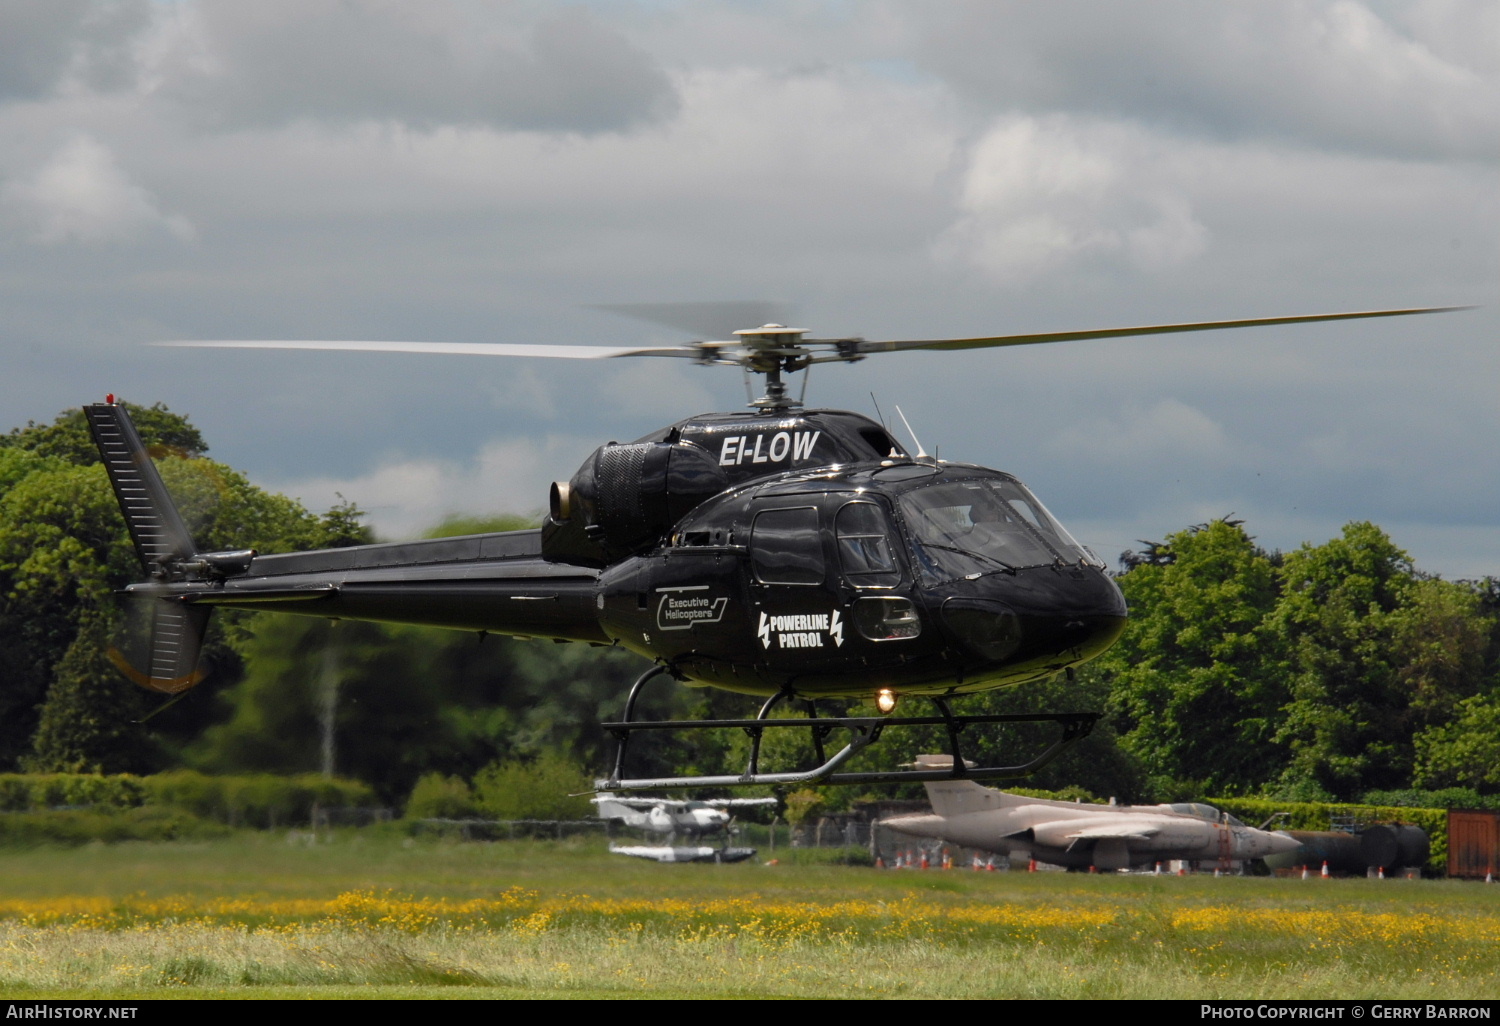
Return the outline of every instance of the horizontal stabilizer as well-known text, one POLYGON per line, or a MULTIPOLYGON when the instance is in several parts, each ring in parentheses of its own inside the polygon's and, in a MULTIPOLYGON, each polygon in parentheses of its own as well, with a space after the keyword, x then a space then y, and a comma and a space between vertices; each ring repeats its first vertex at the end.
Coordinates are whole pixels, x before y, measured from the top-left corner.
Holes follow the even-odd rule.
POLYGON ((240 607, 261 603, 279 603, 329 599, 337 596, 339 591, 337 585, 328 584, 319 586, 294 589, 282 588, 245 588, 233 591, 220 590, 188 593, 180 601, 196 606, 230 605, 240 607))

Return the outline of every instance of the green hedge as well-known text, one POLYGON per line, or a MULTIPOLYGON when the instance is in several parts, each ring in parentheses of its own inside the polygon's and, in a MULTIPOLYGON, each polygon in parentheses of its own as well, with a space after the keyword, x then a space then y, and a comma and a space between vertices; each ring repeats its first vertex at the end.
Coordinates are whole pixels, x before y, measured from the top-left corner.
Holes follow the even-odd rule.
POLYGON ((1323 803, 1286 802, 1269 799, 1239 798, 1210 798, 1208 802, 1255 827, 1280 811, 1289 815, 1273 825, 1273 829, 1324 831, 1332 829, 1334 816, 1351 815, 1360 822, 1396 822, 1411 823, 1421 827, 1427 832, 1430 842, 1430 855, 1427 866, 1429 871, 1439 874, 1446 874, 1448 841, 1447 832, 1447 810, 1398 806, 1358 805, 1323 803))
POLYGON ((371 787, 356 781, 324 778, 314 774, 289 777, 269 775, 211 776, 191 771, 177 771, 151 776, 71 774, 0 774, 0 813, 36 813, 87 810, 95 814, 146 808, 174 809, 208 820, 232 826, 274 827, 310 821, 313 807, 369 806, 375 802, 371 787))
POLYGON ((218 837, 228 833, 229 827, 207 821, 180 810, 156 807, 142 807, 123 811, 59 810, 40 812, 10 812, 0 815, 0 847, 34 847, 44 845, 79 846, 93 842, 148 841, 167 841, 218 837))
POLYGON ((266 774, 242 776, 211 776, 191 771, 178 771, 145 778, 150 804, 180 808, 202 817, 235 826, 275 827, 309 822, 314 806, 331 807, 371 806, 375 801, 373 790, 362 782, 327 778, 314 774, 285 777, 266 774))
POLYGON ((58 774, 0 774, 0 811, 11 812, 39 811, 64 808, 82 808, 120 810, 140 807, 148 802, 144 782, 149 779, 128 775, 58 774))

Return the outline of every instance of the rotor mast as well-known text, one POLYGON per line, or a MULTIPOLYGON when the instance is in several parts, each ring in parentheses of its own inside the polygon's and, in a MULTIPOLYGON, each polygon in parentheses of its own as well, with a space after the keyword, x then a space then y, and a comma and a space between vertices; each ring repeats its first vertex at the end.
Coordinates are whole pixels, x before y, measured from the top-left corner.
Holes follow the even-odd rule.
POLYGON ((733 333, 741 340, 743 351, 740 362, 748 371, 764 375, 766 379, 766 390, 763 396, 750 402, 751 407, 768 412, 777 412, 802 407, 802 402, 789 396, 782 375, 806 369, 813 360, 812 355, 801 343, 806 330, 773 323, 768 323, 757 328, 737 330, 733 333))

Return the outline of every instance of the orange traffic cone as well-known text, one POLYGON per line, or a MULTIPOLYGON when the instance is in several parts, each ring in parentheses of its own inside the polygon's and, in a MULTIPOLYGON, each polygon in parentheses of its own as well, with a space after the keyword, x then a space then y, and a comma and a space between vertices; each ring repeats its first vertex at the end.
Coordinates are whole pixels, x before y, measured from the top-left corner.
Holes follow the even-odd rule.
POLYGON ((928 869, 930 866, 929 858, 925 850, 923 850, 920 857, 920 868, 924 870, 928 869))
POLYGON ((887 868, 883 858, 878 853, 875 862, 875 868, 882 869, 887 868))
POLYGON ((1321 877, 1326 879, 1330 877, 1330 874, 1328 864, 1325 859, 1322 864, 1321 873, 1321 877))
POLYGON ((1028 872, 1037 872, 1037 864, 1035 858, 1030 858, 1028 865, 1028 872))
POLYGON ((985 869, 989 872, 993 872, 996 871, 995 861, 993 856, 990 856, 986 863, 985 869))

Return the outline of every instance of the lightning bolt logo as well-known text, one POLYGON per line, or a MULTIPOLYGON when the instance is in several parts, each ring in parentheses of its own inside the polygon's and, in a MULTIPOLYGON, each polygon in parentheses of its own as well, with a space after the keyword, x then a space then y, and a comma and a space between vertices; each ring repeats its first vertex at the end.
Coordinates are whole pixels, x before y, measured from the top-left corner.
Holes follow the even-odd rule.
POLYGON ((764 647, 768 649, 771 645, 770 636, 771 634, 769 616, 764 612, 760 612, 759 624, 757 633, 764 647))
POLYGON ((841 613, 836 608, 832 614, 831 624, 829 629, 829 633, 837 646, 841 647, 843 640, 843 625, 841 621, 841 613))

